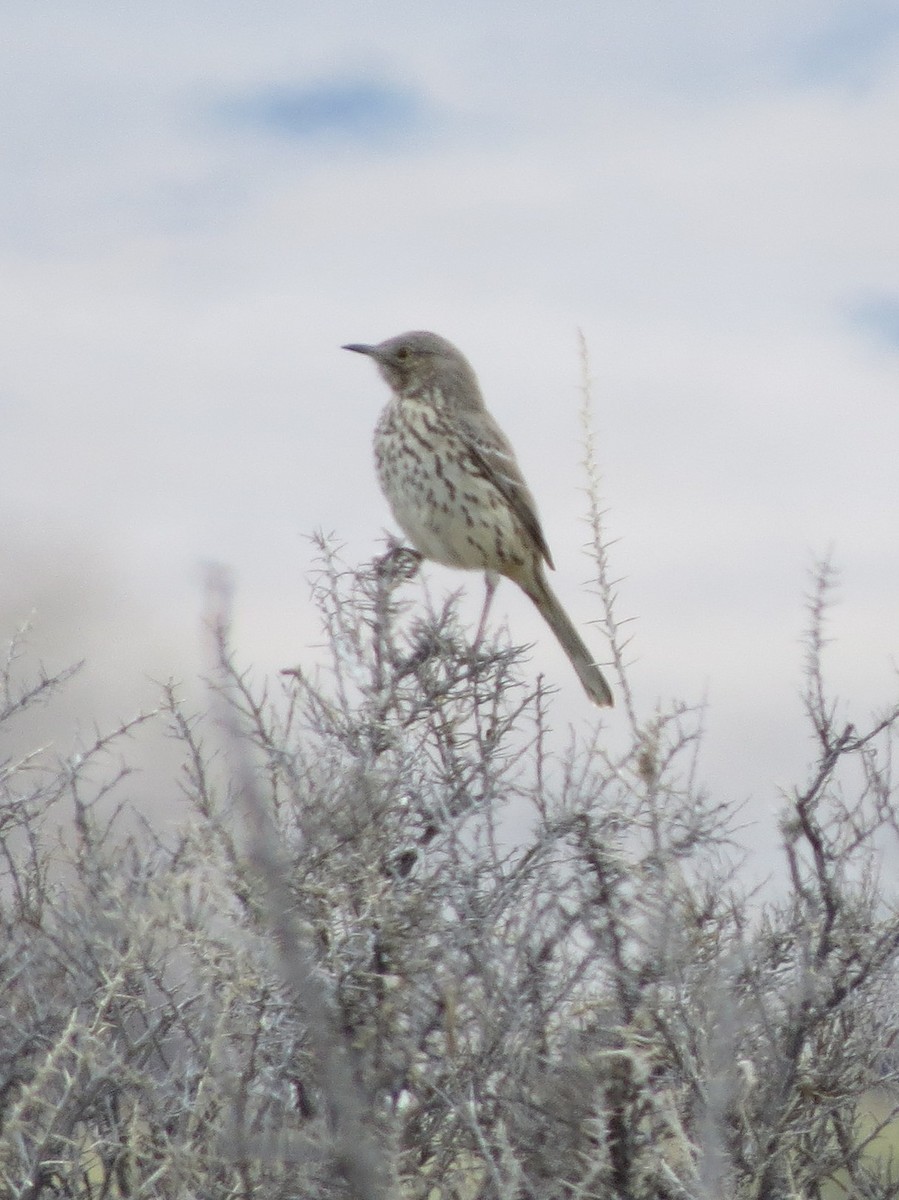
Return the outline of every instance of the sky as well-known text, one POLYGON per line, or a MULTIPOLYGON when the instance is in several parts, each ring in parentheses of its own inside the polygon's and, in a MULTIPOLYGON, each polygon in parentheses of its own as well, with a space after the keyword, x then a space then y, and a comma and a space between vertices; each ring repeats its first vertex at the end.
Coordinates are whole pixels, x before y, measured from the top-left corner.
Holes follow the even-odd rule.
MULTIPOLYGON (((323 659, 308 583, 314 530, 334 532, 351 563, 371 558, 392 522, 371 468, 371 433, 386 391, 369 364, 339 349, 347 341, 376 341, 411 328, 433 329, 460 345, 478 372, 489 406, 515 446, 555 555, 557 592, 604 660, 590 592, 580 460, 578 330, 589 345, 599 455, 621 616, 633 618, 632 683, 645 714, 673 699, 707 703, 703 775, 717 791, 743 799, 761 842, 774 835, 779 789, 801 781, 811 746, 801 718, 804 604, 811 562, 829 552, 840 572, 827 663, 839 716, 859 723, 897 698, 899 326, 899 8, 872 0, 574 2, 550 5, 304 2, 115 4, 105 0, 3 2, 0 206, 0 415, 2 419, 0 636, 31 619, 33 652, 50 667, 87 659, 65 719, 74 725, 128 715, 169 674, 192 681, 202 669, 201 564, 225 562, 235 574, 237 654, 260 675, 323 659)), ((554 717, 561 729, 594 721, 567 663, 525 598, 504 583, 493 609, 559 690, 554 717)), ((467 587, 473 624, 482 598, 479 580, 429 567, 435 588, 467 587)))

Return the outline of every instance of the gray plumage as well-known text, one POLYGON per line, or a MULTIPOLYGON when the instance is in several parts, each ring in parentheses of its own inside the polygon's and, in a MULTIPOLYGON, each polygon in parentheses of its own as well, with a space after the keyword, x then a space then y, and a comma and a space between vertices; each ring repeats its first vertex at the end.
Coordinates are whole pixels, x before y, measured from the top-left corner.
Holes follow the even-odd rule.
POLYGON ((345 348, 371 357, 393 393, 376 426, 375 457, 379 481, 399 525, 421 555, 449 566, 486 571, 488 581, 501 574, 515 581, 536 605, 568 655, 589 697, 604 707, 614 703, 608 684, 546 580, 544 566, 554 566, 532 495, 522 475, 511 445, 485 406, 476 375, 465 356, 446 339, 427 331, 408 332, 375 345, 349 344, 345 348))

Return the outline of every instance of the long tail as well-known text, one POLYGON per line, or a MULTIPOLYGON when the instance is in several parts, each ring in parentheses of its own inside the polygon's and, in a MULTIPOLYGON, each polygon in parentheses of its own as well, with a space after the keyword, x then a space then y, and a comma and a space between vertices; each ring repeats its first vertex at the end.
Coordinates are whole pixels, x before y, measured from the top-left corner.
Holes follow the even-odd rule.
POLYGON ((541 613, 571 662, 585 690, 592 701, 601 707, 611 707, 614 703, 611 690, 604 676, 595 663, 587 647, 544 577, 542 570, 538 570, 530 580, 520 585, 541 613))

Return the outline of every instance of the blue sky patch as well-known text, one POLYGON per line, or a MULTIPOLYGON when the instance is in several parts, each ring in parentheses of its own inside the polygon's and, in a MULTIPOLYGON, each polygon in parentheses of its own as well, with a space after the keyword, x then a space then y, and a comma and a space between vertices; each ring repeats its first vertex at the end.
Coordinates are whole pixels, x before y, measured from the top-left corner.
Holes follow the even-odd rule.
POLYGON ((899 349, 899 293, 870 295, 853 306, 852 317, 856 326, 895 349, 899 349))
POLYGON ((899 36, 899 15, 892 0, 887 3, 870 5, 844 4, 833 16, 831 21, 809 32, 797 54, 797 64, 801 76, 812 82, 840 82, 861 87, 868 85, 878 75, 880 66, 891 57, 891 51, 899 36))
POLYGON ((253 127, 284 137, 302 139, 337 136, 355 140, 387 137, 405 132, 419 124, 424 108, 421 98, 407 89, 374 81, 329 81, 308 85, 278 85, 264 88, 240 98, 230 100, 223 107, 224 113, 234 124, 253 127))

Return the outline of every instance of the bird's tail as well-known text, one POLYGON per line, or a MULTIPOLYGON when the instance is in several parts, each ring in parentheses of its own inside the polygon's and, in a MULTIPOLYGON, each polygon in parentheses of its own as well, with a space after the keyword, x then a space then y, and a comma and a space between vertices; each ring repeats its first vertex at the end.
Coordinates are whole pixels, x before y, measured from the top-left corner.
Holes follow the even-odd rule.
POLYGON ((611 690, 603 674, 596 665, 586 645, 540 571, 522 587, 547 622, 569 659, 590 699, 599 706, 610 707, 614 704, 611 690))

